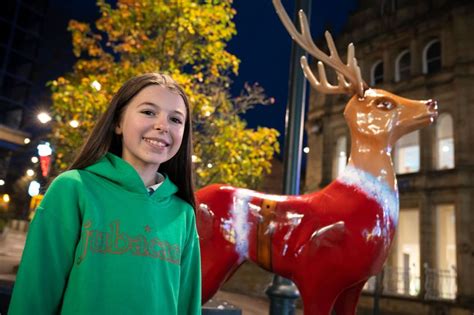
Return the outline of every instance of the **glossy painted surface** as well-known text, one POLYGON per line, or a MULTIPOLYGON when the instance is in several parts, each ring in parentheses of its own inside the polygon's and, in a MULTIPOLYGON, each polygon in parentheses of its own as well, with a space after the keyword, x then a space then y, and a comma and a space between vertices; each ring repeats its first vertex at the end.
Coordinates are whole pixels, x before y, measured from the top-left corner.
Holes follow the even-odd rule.
POLYGON ((430 124, 437 116, 436 101, 416 101, 402 98, 385 91, 368 89, 362 98, 355 96, 348 102, 344 114, 350 129, 352 140, 351 153, 348 166, 340 177, 321 191, 300 196, 286 196, 270 195, 223 185, 211 185, 197 191, 197 221, 201 244, 203 287, 203 302, 207 301, 245 260, 251 260, 263 268, 294 281, 300 292, 303 301, 305 314, 329 314, 333 308, 337 314, 354 314, 362 288, 369 277, 380 272, 388 255, 397 224, 399 209, 395 175, 393 170, 390 152, 396 140, 405 134, 430 124))

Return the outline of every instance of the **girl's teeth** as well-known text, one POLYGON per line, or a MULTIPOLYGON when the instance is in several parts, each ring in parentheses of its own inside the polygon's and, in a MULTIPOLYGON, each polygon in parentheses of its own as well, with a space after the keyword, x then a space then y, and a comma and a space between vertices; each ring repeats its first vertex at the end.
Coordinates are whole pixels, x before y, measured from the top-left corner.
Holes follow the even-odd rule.
POLYGON ((162 142, 157 141, 149 139, 145 139, 145 141, 149 142, 151 144, 156 146, 165 147, 166 145, 162 142))

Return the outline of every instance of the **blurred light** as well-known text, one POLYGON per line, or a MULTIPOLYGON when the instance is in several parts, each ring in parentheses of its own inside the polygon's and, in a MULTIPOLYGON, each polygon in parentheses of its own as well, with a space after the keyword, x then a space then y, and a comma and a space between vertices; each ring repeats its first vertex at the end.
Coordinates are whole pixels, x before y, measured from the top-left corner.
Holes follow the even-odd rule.
POLYGON ((27 176, 30 176, 31 177, 35 175, 35 173, 32 169, 28 169, 26 172, 27 176))
POLYGON ((79 122, 76 120, 71 120, 69 123, 69 125, 73 128, 77 128, 79 126, 79 122))
POLYGON ((28 190, 28 192, 31 197, 35 196, 39 194, 40 185, 39 182, 35 181, 31 181, 28 190))
POLYGON ((98 91, 102 90, 101 89, 101 84, 96 80, 95 80, 91 83, 91 87, 97 90, 98 91))
POLYGON ((206 117, 208 117, 212 114, 211 113, 210 111, 206 111, 205 114, 206 117))
POLYGON ((2 179, 0 179, 0 186, 3 186, 5 183, 6 182, 2 179))
POLYGON ((192 161, 193 163, 197 162, 198 159, 196 155, 192 155, 192 161))
POLYGON ((449 152, 450 150, 449 146, 443 146, 442 149, 443 152, 449 152))
POLYGON ((208 163, 207 166, 208 168, 212 168, 213 166, 213 164, 212 163, 208 163))
POLYGON ((309 153, 310 152, 310 148, 309 147, 305 147, 303 150, 304 153, 309 153))
POLYGON ((39 114, 38 113, 37 117, 40 122, 44 124, 48 123, 47 122, 51 121, 51 117, 48 113, 44 112, 43 112, 39 114))
POLYGON ((10 196, 8 194, 4 194, 3 196, 3 200, 6 204, 7 203, 10 201, 10 196))
POLYGON ((34 163, 38 163, 39 160, 38 157, 34 156, 31 158, 31 162, 34 163))
POLYGON ((52 149, 49 142, 46 142, 37 146, 39 156, 48 156, 52 154, 52 149))
POLYGON ((24 141, 25 144, 27 144, 31 142, 32 141, 28 138, 25 138, 24 141))

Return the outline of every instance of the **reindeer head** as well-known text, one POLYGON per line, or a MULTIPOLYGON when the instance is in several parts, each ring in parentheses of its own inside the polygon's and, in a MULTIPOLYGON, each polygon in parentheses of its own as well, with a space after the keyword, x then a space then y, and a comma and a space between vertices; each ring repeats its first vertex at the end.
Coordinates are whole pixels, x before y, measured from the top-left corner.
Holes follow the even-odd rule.
POLYGON ((437 102, 432 100, 421 101, 406 99, 383 90, 369 88, 362 78, 360 69, 355 58, 354 47, 352 43, 348 45, 347 63, 342 62, 337 52, 333 39, 329 32, 325 32, 330 54, 326 54, 315 45, 312 39, 306 15, 303 11, 298 12, 301 32, 297 31, 279 0, 272 0, 277 12, 285 27, 295 41, 310 54, 318 60, 317 66, 319 75, 319 80, 310 67, 305 57, 301 57, 301 65, 305 76, 313 87, 321 93, 330 94, 348 94, 353 96, 346 106, 344 115, 353 135, 368 136, 375 141, 381 141, 386 145, 393 145, 395 141, 405 134, 430 124, 437 116, 437 102), (324 64, 328 65, 336 71, 338 84, 334 86, 327 81, 324 64))
POLYGON ((404 98, 380 89, 369 89, 364 90, 364 97, 354 95, 346 106, 344 113, 345 118, 353 136, 360 137, 365 136, 385 145, 393 146, 396 141, 403 135, 431 124, 437 116, 437 102, 432 100, 421 101, 404 98))

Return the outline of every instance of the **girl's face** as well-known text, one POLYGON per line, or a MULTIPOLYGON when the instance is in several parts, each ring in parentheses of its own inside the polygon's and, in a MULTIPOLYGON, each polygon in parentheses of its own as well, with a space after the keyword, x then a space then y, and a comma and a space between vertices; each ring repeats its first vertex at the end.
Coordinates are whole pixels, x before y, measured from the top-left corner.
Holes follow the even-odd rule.
POLYGON ((172 92, 166 88, 156 85, 150 85, 141 90, 129 103, 126 107, 115 130, 117 134, 122 135, 122 158, 140 171, 157 171, 160 164, 170 160, 178 151, 182 142, 186 117, 186 107, 184 101, 181 96, 172 92))

